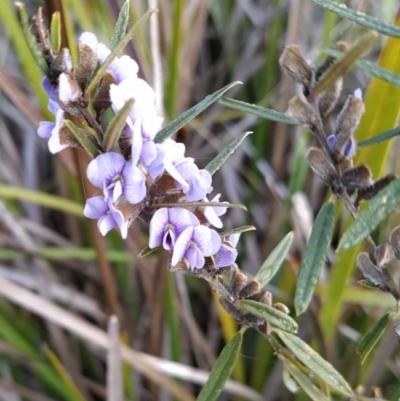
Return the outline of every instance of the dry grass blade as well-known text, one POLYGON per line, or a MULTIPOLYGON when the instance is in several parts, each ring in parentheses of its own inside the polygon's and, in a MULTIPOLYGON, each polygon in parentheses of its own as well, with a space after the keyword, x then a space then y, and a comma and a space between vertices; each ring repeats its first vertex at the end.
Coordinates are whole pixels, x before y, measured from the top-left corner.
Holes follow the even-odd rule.
POLYGON ((119 325, 117 316, 114 315, 110 317, 108 325, 109 347, 107 357, 107 401, 123 401, 123 389, 122 368, 119 335, 119 325))

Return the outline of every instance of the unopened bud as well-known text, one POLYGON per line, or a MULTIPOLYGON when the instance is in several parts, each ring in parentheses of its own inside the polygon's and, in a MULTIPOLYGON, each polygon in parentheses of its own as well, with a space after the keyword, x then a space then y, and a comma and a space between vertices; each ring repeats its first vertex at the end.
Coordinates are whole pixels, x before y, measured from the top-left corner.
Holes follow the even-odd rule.
POLYGON ((239 298, 242 299, 246 299, 250 298, 255 295, 259 293, 261 290, 260 284, 256 281, 253 280, 247 284, 240 290, 239 294, 239 298))
POLYGON ((75 80, 70 75, 66 73, 62 73, 59 78, 58 94, 58 98, 60 102, 67 105, 71 102, 75 102, 82 96, 82 92, 79 86, 75 80))
POLYGON ((240 272, 238 268, 237 268, 232 271, 231 280, 231 286, 232 292, 235 297, 235 298, 239 298, 239 293, 241 290, 246 284, 248 280, 247 276, 240 272))
POLYGON ((51 64, 50 68, 52 74, 57 76, 62 73, 65 72, 71 73, 72 67, 73 66, 71 56, 68 48, 62 48, 59 53, 57 53, 54 59, 51 64))
POLYGON ((364 277, 371 282, 376 285, 384 291, 389 291, 385 283, 385 279, 380 269, 372 263, 369 256, 367 252, 363 252, 358 255, 357 260, 357 264, 361 271, 364 277))
POLYGON ((263 335, 264 334, 267 338, 268 337, 271 335, 272 331, 270 324, 268 322, 264 322, 260 327, 259 325, 259 329, 263 335))
POLYGON ((335 46, 336 50, 337 50, 344 53, 348 51, 349 47, 347 43, 343 41, 338 41, 335 46))
POLYGON ((274 308, 287 315, 291 312, 290 311, 289 308, 285 305, 281 303, 276 303, 272 306, 274 306, 274 308))
POLYGON ((313 171, 325 182, 330 185, 336 178, 337 174, 335 169, 330 162, 326 159, 324 154, 322 150, 317 148, 312 147, 308 151, 306 155, 306 159, 313 171))
POLYGON ((74 70, 74 77, 77 82, 82 90, 84 89, 87 83, 92 76, 95 69, 97 65, 97 53, 89 45, 85 44, 80 44, 78 50, 78 61, 76 66, 74 70))
POLYGON ((50 45, 49 34, 48 30, 44 23, 42 9, 40 6, 36 14, 32 19, 32 32, 35 37, 36 42, 44 57, 48 65, 50 64, 54 57, 52 50, 50 45))
POLYGON ((279 60, 280 65, 284 69, 287 74, 291 76, 294 81, 307 87, 312 75, 312 71, 311 69, 301 54, 299 49, 297 45, 288 45, 285 49, 279 60))
POLYGON ((397 226, 397 227, 393 229, 390 235, 389 240, 390 243, 392 247, 396 253, 400 254, 400 226, 397 226))
POLYGON ((287 116, 301 123, 306 124, 313 124, 315 120, 315 112, 312 106, 304 100, 297 96, 294 96, 289 102, 288 109, 286 112, 287 116))
POLYGON ((343 173, 341 177, 341 181, 344 186, 349 189, 358 189, 367 187, 372 185, 372 175, 371 171, 369 167, 365 165, 360 165, 356 167, 347 170, 343 173))
POLYGON ((379 268, 381 268, 385 266, 391 262, 395 257, 393 249, 390 244, 385 243, 387 244, 382 244, 378 246, 375 250, 375 255, 374 253, 375 260, 379 268))
POLYGON ((273 305, 272 304, 272 294, 268 291, 264 293, 259 301, 260 302, 265 304, 269 306, 273 305))
POLYGON ((331 87, 322 93, 317 97, 317 106, 321 117, 326 118, 330 113, 336 105, 342 90, 343 84, 343 80, 344 79, 340 78, 335 81, 331 87))

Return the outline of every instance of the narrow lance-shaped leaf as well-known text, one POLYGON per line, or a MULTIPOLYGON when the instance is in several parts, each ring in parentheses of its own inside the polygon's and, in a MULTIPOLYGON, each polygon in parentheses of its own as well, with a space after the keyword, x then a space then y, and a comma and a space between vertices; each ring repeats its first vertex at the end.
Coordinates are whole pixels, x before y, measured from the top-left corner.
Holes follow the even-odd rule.
POLYGON ((98 149, 96 147, 93 143, 87 136, 87 135, 80 130, 77 126, 70 121, 68 120, 64 120, 64 123, 70 131, 71 131, 82 146, 88 153, 92 158, 95 158, 99 153, 98 149))
POLYGON ((261 287, 265 286, 273 277, 279 269, 282 263, 286 257, 288 253, 293 240, 293 232, 289 232, 279 244, 275 248, 264 262, 261 267, 254 279, 254 280, 258 281, 261 287))
POLYGON ((86 94, 89 95, 96 87, 107 70, 112 61, 121 53, 124 48, 134 36, 136 33, 156 10, 150 9, 139 19, 122 39, 116 45, 114 49, 97 71, 90 82, 86 90, 86 94))
POLYGON ((113 118, 109 124, 105 133, 104 138, 104 142, 103 146, 105 151, 109 151, 114 148, 118 141, 121 135, 122 131, 126 124, 126 120, 131 110, 134 103, 134 99, 132 98, 127 100, 123 107, 119 111, 113 118))
POLYGON ((378 226, 378 224, 394 210, 400 202, 400 179, 396 179, 379 192, 360 213, 343 235, 339 243, 338 250, 345 249, 349 249, 363 239, 378 226))
POLYGON ((218 170, 227 159, 239 146, 248 135, 252 133, 253 132, 246 132, 233 141, 223 150, 212 160, 209 162, 205 168, 208 172, 212 175, 218 170))
POLYGON ((369 146, 389 140, 395 137, 400 135, 400 126, 391 130, 383 132, 384 133, 379 134, 359 143, 358 142, 357 148, 361 148, 369 146))
POLYGON ((338 60, 333 63, 318 81, 307 98, 311 101, 317 97, 321 93, 330 88, 337 79, 347 74, 351 69, 356 61, 369 49, 370 49, 375 42, 378 36, 375 31, 368 32, 338 60))
POLYGON ((222 97, 224 93, 241 82, 237 81, 224 87, 211 95, 209 95, 203 100, 185 112, 167 125, 158 132, 154 139, 156 143, 160 143, 170 137, 175 133, 212 104, 222 97))
POLYGON ((30 50, 37 64, 40 68, 42 70, 43 74, 47 76, 49 72, 48 67, 41 51, 38 46, 35 38, 31 31, 30 26, 29 17, 24 4, 20 2, 16 2, 15 5, 18 11, 18 14, 27 43, 30 50))
POLYGON ((231 374, 240 350, 243 336, 242 330, 235 334, 232 338, 226 345, 219 356, 212 369, 209 375, 209 377, 198 396, 197 401, 215 401, 223 389, 225 383, 231 374))
POLYGON ((56 52, 59 52, 61 47, 61 23, 60 12, 54 12, 51 19, 50 36, 51 45, 52 49, 56 52))
POLYGON ((297 315, 303 313, 307 308, 311 299, 321 270, 325 262, 326 255, 329 248, 334 228, 335 212, 335 203, 328 202, 320 210, 313 226, 311 235, 303 257, 297 281, 295 296, 295 307, 297 315))
MULTIPOLYGON (((393 72, 385 68, 381 67, 374 63, 370 61, 364 60, 359 60, 355 63, 355 67, 363 71, 395 86, 400 87, 400 75, 393 72)), ((339 57, 343 56, 343 53, 333 49, 325 49, 324 53, 335 57, 339 57)))
POLYGON ((141 258, 149 255, 154 252, 158 249, 158 247, 152 248, 151 248, 147 246, 136 256, 139 258, 141 258))
POLYGON ((291 362, 281 357, 283 361, 284 366, 290 374, 296 381, 298 384, 313 401, 329 401, 330 399, 323 394, 312 382, 308 376, 306 375, 291 362))
POLYGON ((113 35, 110 42, 110 50, 114 50, 118 44, 123 38, 125 35, 129 20, 129 0, 126 0, 120 11, 113 35))
POLYGON ((250 300, 237 301, 240 308, 249 313, 257 317, 266 321, 276 328, 292 333, 296 333, 298 328, 297 324, 291 317, 277 309, 273 307, 256 301, 250 300))
POLYGON ((310 0, 315 4, 316 4, 345 18, 350 20, 355 23, 365 27, 379 32, 385 35, 391 36, 395 37, 400 38, 400 28, 391 24, 386 23, 378 19, 360 12, 352 10, 342 3, 339 3, 327 0, 310 0))
POLYGON ((242 111, 245 113, 249 113, 268 120, 276 121, 288 124, 298 124, 298 122, 287 117, 285 113, 280 112, 270 109, 265 108, 260 106, 229 98, 225 97, 221 97, 218 101, 220 104, 233 109, 242 111))
POLYGON ((233 229, 221 232, 221 233, 218 234, 222 237, 224 237, 235 234, 240 234, 249 231, 257 230, 256 229, 254 226, 250 225, 246 225, 246 226, 237 227, 233 229))
POLYGON ((390 312, 386 312, 379 320, 371 330, 361 339, 356 348, 357 353, 359 353, 361 358, 361 363, 363 363, 367 357, 374 348, 385 331, 389 323, 390 319, 390 312))
POLYGON ((280 330, 276 330, 277 334, 284 343, 302 363, 316 374, 332 388, 344 395, 351 397, 353 393, 351 388, 345 380, 335 369, 330 363, 326 361, 306 343, 296 336, 292 334, 280 330))
POLYGON ((189 202, 168 202, 157 204, 152 205, 152 208, 176 207, 182 207, 180 208, 191 207, 209 207, 207 206, 217 207, 238 208, 247 211, 247 209, 245 205, 225 202, 209 202, 195 201, 191 201, 189 202))

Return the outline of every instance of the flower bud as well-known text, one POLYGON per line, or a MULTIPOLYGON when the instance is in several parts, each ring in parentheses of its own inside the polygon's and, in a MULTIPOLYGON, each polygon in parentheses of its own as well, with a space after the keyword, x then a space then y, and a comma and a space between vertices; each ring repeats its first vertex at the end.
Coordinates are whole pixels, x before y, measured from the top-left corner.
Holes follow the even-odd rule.
POLYGON ((245 299, 250 298, 255 295, 259 293, 261 290, 260 284, 256 281, 253 280, 245 285, 239 292, 239 299, 245 299))
POLYGON ((74 77, 76 81, 83 91, 87 83, 92 76, 95 69, 97 65, 97 53, 88 45, 83 43, 79 45, 78 52, 78 59, 77 64, 74 70, 74 77))
POLYGON ((240 272, 238 268, 236 268, 232 271, 231 280, 231 286, 232 292, 235 298, 238 299, 239 297, 239 293, 246 284, 248 280, 247 276, 240 272))
POLYGON ((281 303, 276 303, 272 306, 274 306, 274 308, 287 315, 291 312, 290 311, 289 308, 285 305, 281 303))
POLYGON ((313 171, 325 182, 330 185, 336 178, 337 174, 335 169, 330 162, 326 159, 324 154, 322 150, 317 148, 312 147, 308 151, 306 155, 306 159, 313 171))
POLYGON ((299 49, 297 45, 288 45, 285 49, 279 60, 281 66, 289 76, 291 76, 294 81, 307 87, 312 75, 312 70, 302 56, 299 49))
POLYGON ((260 299, 259 302, 263 303, 269 306, 273 305, 272 304, 272 294, 268 291, 264 293, 260 299))
POLYGON ((72 63, 72 59, 68 48, 62 48, 59 53, 57 53, 54 59, 51 64, 50 69, 52 74, 57 76, 65 72, 70 73, 72 69, 73 64, 72 63))
POLYGON ((32 19, 32 32, 35 37, 37 45, 42 52, 47 64, 50 64, 54 57, 53 52, 50 45, 49 34, 48 30, 44 23, 42 12, 42 8, 40 6, 36 14, 32 19))
POLYGON ((321 117, 326 118, 331 112, 336 105, 342 90, 343 84, 343 78, 338 78, 331 87, 322 93, 317 97, 317 106, 321 117))
POLYGON ((359 165, 359 166, 347 170, 343 173, 341 177, 341 181, 344 186, 349 189, 358 189, 367 187, 372 185, 372 175, 371 171, 369 167, 365 165, 359 165))
POLYGON ((289 102, 288 109, 286 113, 287 116, 301 123, 306 124, 313 124, 315 120, 315 113, 313 107, 304 100, 297 96, 294 96, 289 102))
POLYGON ((387 244, 382 244, 378 246, 375 250, 375 255, 374 253, 375 260, 379 268, 381 268, 385 266, 391 262, 395 257, 393 249, 390 244, 385 243, 387 244))

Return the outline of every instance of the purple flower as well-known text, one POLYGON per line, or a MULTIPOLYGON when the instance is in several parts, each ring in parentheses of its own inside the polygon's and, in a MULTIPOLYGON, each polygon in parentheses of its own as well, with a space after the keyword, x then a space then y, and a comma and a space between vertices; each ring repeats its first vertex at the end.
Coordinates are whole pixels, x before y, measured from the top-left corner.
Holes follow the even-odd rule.
POLYGON ((146 194, 145 176, 141 170, 131 162, 127 162, 120 154, 113 152, 108 152, 100 155, 89 163, 87 170, 87 174, 88 178, 94 186, 103 189, 106 199, 110 199, 113 203, 123 194, 127 201, 132 204, 136 204, 142 201, 146 194))
POLYGON ((124 220, 122 213, 114 208, 111 202, 107 202, 106 198, 102 196, 98 196, 87 199, 83 213, 87 218, 95 219, 99 219, 97 224, 100 232, 103 236, 107 234, 110 230, 116 227, 119 227, 121 231, 121 236, 125 239, 127 236, 128 226, 128 222, 124 220))
POLYGON ((44 77, 42 81, 42 86, 49 98, 54 101, 57 99, 57 89, 51 84, 50 80, 46 77, 44 77))
POLYGON ((224 239, 218 252, 215 258, 215 267, 218 268, 232 266, 236 259, 238 254, 237 250, 235 249, 240 236, 240 234, 232 234, 224 239))
POLYGON ((221 244, 221 239, 217 232, 203 225, 201 225, 194 227, 192 226, 185 229, 176 241, 172 257, 171 263, 173 266, 179 263, 182 259, 186 260, 192 269, 199 269, 203 267, 205 262, 205 257, 209 257, 215 255, 220 248, 221 244))
MULTIPOLYGON (((347 158, 349 158, 353 157, 356 151, 356 142, 353 136, 351 136, 349 141, 344 149, 343 156, 347 158)), ((336 138, 334 134, 332 134, 327 137, 327 143, 330 150, 335 153, 336 152, 335 145, 336 138)))
MULTIPOLYGON (((222 228, 223 224, 220 218, 218 217, 226 213, 227 209, 227 207, 219 206, 205 206, 203 210, 205 216, 209 223, 213 225, 214 227, 218 228, 222 228)), ((210 201, 213 202, 219 202, 220 196, 220 194, 218 194, 210 201)), ((203 200, 205 203, 209 202, 207 198, 205 197, 204 196, 203 200)), ((228 202, 224 202, 224 203, 229 204, 228 202)))
POLYGON ((150 230, 149 247, 154 248, 158 246, 162 243, 165 250, 173 250, 177 239, 187 227, 199 226, 200 222, 195 215, 187 210, 182 208, 177 207, 175 208, 163 208, 156 211, 150 223, 150 230))

